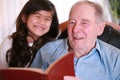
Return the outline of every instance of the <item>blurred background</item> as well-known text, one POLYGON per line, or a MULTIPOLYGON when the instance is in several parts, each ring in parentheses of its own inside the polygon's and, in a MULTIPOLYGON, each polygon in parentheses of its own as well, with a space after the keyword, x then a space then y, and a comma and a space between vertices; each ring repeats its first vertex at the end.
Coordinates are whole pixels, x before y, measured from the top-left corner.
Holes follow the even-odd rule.
MULTIPOLYGON (((24 5, 28 0, 0 0, 0 45, 4 39, 13 32, 15 31, 15 21, 19 13, 24 5)), ((120 0, 89 0, 92 1, 100 3, 104 10, 105 19, 111 22, 113 22, 117 24, 120 24, 120 0)), ((53 2, 56 7, 57 12, 58 14, 59 22, 61 23, 67 20, 68 18, 69 13, 71 6, 76 2, 80 0, 51 0, 49 1, 53 2)))

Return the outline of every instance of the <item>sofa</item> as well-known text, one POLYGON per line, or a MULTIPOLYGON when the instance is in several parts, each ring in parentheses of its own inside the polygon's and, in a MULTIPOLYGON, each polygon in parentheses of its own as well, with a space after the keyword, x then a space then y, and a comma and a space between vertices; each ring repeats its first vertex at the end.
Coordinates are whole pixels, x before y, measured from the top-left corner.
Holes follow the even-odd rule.
MULTIPOLYGON (((106 22, 106 25, 104 31, 102 35, 98 36, 98 40, 99 39, 112 45, 120 49, 120 26, 111 22, 106 22)), ((67 38, 68 34, 67 33, 67 21, 66 21, 62 23, 61 22, 60 27, 61 33, 59 37, 57 38, 60 39, 67 38)))

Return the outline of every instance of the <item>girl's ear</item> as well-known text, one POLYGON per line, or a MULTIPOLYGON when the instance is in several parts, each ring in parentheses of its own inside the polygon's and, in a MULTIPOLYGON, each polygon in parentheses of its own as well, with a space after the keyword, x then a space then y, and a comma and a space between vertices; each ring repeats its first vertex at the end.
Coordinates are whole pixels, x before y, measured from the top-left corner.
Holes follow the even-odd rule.
POLYGON ((103 32, 106 24, 107 23, 103 22, 99 24, 98 31, 98 36, 100 36, 103 32))
POLYGON ((22 18, 23 23, 26 23, 26 17, 24 13, 21 18, 22 18))

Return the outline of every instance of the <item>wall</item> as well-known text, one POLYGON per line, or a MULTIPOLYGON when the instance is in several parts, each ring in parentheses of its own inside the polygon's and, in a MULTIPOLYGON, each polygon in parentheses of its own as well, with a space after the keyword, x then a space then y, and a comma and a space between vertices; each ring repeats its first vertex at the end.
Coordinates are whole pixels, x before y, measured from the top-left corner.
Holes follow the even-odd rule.
POLYGON ((11 31, 12 33, 15 29, 15 21, 18 14, 23 6, 26 2, 28 0, 0 0, 0 44, 1 44, 3 40, 4 40, 7 35, 11 34, 11 31))
MULTIPOLYGON (((28 0, 0 0, 0 44, 1 44, 3 40, 4 40, 6 36, 11 34, 11 33, 15 31, 15 22, 16 18, 20 11, 23 6, 28 0)), ((55 4, 58 15, 59 21, 60 23, 66 21, 68 18, 69 13, 71 6, 76 2, 80 0, 49 0, 51 1, 55 4)), ((105 14, 106 14, 105 16, 107 20, 111 21, 111 17, 108 7, 109 9, 108 0, 90 0, 92 1, 99 2, 104 8, 105 14)))
MULTIPOLYGON (((57 10, 60 23, 68 19, 70 9, 75 2, 79 1, 80 0, 51 0, 55 5, 57 10)), ((111 16, 109 6, 108 0, 90 0, 88 1, 98 2, 104 9, 105 19, 109 21, 111 21, 111 16)))

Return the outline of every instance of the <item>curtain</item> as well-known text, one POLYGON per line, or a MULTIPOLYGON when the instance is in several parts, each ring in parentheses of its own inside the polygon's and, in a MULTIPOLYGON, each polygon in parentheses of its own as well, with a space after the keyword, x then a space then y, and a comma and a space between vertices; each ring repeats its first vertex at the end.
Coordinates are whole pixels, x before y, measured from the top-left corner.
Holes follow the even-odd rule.
POLYGON ((15 28, 15 22, 16 18, 18 15, 20 11, 23 6, 27 1, 28 0, 0 0, 0 45, 2 42, 5 38, 5 37, 13 32, 14 32, 15 28))

